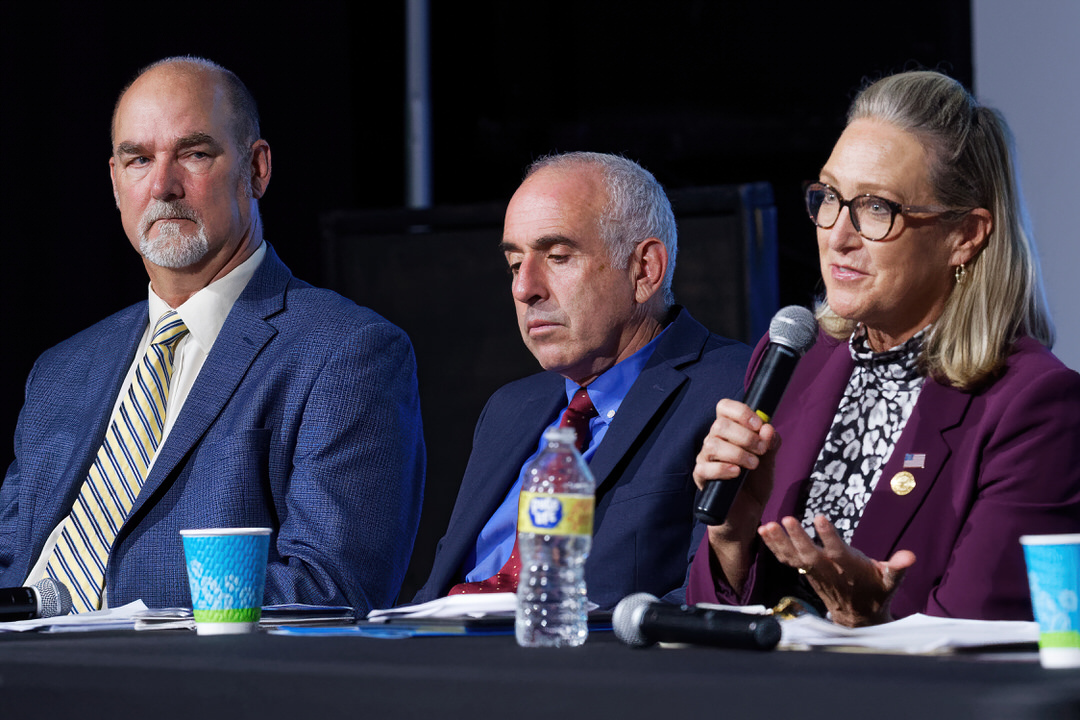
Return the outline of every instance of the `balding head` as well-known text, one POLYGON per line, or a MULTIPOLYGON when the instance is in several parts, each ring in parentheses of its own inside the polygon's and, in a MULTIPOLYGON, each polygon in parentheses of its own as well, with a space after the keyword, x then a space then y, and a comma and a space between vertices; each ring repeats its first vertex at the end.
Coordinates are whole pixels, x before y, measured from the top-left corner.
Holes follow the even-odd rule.
POLYGON ((141 69, 133 80, 122 89, 115 104, 111 124, 112 143, 115 151, 117 116, 124 97, 132 87, 144 79, 165 74, 186 78, 192 80, 211 78, 215 81, 226 102, 230 117, 232 138, 240 154, 245 154, 254 142, 261 137, 258 110, 253 96, 237 75, 225 68, 207 59, 189 56, 164 58, 141 69))

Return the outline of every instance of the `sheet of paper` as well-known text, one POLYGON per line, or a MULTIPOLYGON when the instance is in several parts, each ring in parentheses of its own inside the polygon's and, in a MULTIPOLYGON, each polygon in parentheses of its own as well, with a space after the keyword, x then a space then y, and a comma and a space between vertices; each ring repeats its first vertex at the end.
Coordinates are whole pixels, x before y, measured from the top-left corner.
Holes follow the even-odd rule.
POLYGON ((738 612, 746 614, 758 614, 756 615, 766 614, 767 608, 763 605, 755 605, 739 606, 705 603, 699 603, 695 606, 702 608, 738 612))
POLYGON ((384 622, 389 618, 452 618, 469 617, 476 618, 497 615, 514 615, 516 608, 516 595, 512 593, 475 593, 449 596, 420 604, 380 610, 373 610, 368 613, 367 620, 371 622, 384 622))
POLYGON ((195 629, 195 622, 191 608, 160 608, 158 609, 148 609, 136 614, 134 628, 137 631, 156 630, 195 629))
POLYGON ((34 631, 57 632, 73 632, 93 630, 134 629, 136 614, 148 610, 142 600, 137 600, 131 603, 115 608, 74 615, 67 615, 44 619, 35 619, 0 623, 0 632, 19 632, 34 631))

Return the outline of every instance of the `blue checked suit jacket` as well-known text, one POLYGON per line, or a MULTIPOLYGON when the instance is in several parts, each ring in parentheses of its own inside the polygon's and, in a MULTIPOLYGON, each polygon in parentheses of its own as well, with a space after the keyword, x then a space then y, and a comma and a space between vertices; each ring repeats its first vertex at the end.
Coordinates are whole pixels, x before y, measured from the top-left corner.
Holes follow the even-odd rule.
MULTIPOLYGON (((425 461, 413 352, 406 334, 379 316, 333 293, 298 281, 268 246, 266 257, 233 307, 114 546, 105 577, 110 606, 142 598, 150 608, 191 604, 179 531, 185 528, 265 526, 273 529, 264 601, 353 605, 359 613, 394 602, 410 557, 421 508, 425 461)), ((16 457, 0 487, 0 586, 20 586, 51 531, 68 513, 102 441, 112 408, 147 322, 147 303, 143 302, 123 310, 43 353, 30 374, 14 440, 16 457)))
MULTIPOLYGON (((624 400, 589 465, 597 484, 592 548, 585 567, 589 600, 609 610, 628 593, 647 592, 676 602, 682 598, 688 561, 705 529, 692 518, 696 488, 691 477, 697 455, 715 415, 715 405, 723 397, 742 397, 742 380, 750 354, 750 348, 711 333, 681 308, 624 400)), ((431 575, 414 600, 419 603, 445 595, 452 585, 462 581, 466 568, 461 567, 481 531, 516 480, 524 461, 536 450, 542 432, 566 405, 564 379, 555 373, 545 372, 505 385, 490 398, 476 426, 472 451, 446 534, 438 544, 431 575)))

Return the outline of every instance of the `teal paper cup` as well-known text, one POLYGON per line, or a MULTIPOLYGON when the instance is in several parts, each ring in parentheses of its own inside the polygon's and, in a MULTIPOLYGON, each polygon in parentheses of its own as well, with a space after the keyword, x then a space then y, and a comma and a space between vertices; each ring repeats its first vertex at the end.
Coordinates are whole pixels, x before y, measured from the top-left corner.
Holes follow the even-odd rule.
POLYGON ((271 530, 267 528, 181 529, 192 600, 193 614, 196 621, 198 635, 238 634, 252 632, 260 619, 264 593, 269 542, 271 530))
POLYGON ((1024 551, 1034 614, 1040 630, 1040 660, 1043 668, 1080 668, 1080 544, 1080 534, 1021 536, 1024 551))

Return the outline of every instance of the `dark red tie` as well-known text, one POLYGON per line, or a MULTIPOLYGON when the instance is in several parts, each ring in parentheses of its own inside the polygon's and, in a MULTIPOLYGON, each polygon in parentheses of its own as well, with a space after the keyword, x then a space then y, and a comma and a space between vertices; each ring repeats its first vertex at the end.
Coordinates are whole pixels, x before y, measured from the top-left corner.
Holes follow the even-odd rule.
POLYGON ((582 387, 575 393, 568 406, 564 412, 560 421, 560 427, 570 427, 574 429, 576 434, 575 445, 579 452, 583 452, 590 438, 589 421, 598 414, 590 399, 586 389, 582 387))
MULTIPOLYGON (((514 592, 517 586, 521 566, 519 557, 517 540, 516 539, 511 555, 498 573, 484 580, 457 584, 450 589, 448 595, 479 593, 514 592)), ((598 414, 585 388, 579 388, 573 397, 568 407, 564 410, 559 426, 574 428, 576 435, 575 445, 580 453, 587 445, 590 437, 589 420, 598 414)))

